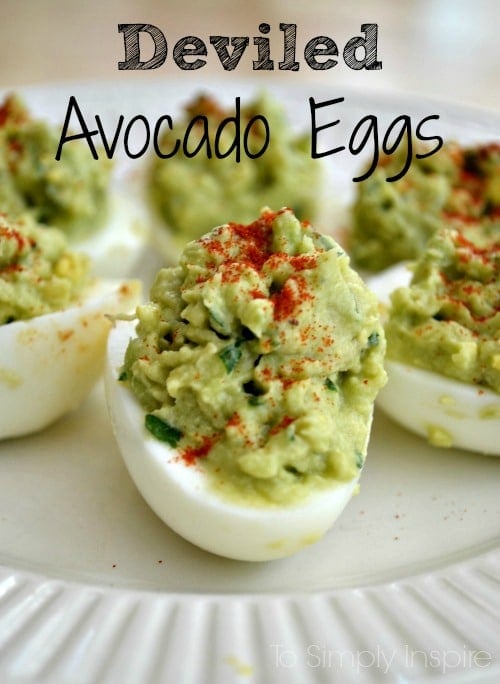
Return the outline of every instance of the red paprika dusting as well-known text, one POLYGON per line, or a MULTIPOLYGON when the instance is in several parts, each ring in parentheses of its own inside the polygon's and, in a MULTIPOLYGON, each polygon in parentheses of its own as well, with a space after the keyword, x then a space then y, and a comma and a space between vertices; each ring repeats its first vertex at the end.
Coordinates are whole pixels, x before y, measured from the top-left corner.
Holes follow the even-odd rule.
POLYGON ((193 464, 197 459, 206 457, 220 436, 216 434, 212 435, 203 436, 201 445, 197 447, 187 447, 181 451, 181 455, 184 461, 189 464, 193 464))
POLYGON ((241 418, 239 414, 240 413, 234 412, 230 419, 229 420, 226 425, 226 427, 240 427, 241 425, 241 418))
POLYGON ((479 175, 477 169, 471 170, 472 169, 461 168, 459 175, 460 183, 465 185, 468 184, 473 183, 478 181, 479 175))
POLYGON ((0 107, 0 127, 5 126, 6 123, 10 122, 17 125, 25 123, 28 121, 29 117, 27 112, 17 99, 15 95, 9 93, 0 107))
POLYGON ((462 212, 458 212, 454 211, 444 210, 442 213, 443 218, 449 221, 457 221, 461 223, 469 224, 473 224, 478 222, 477 216, 470 214, 466 214, 462 212))
POLYGON ((23 148, 22 143, 18 140, 14 138, 15 139, 10 139, 8 142, 8 147, 10 151, 15 153, 19 155, 23 152, 23 148))
POLYGON ((192 119, 196 116, 203 116, 212 117, 221 122, 226 115, 224 110, 214 98, 203 94, 187 105, 185 108, 187 115, 192 119))
POLYGON ((10 264, 0 268, 0 273, 5 274, 12 273, 21 272, 26 269, 21 265, 19 264, 10 264))
POLYGON ((226 283, 230 282, 237 283, 241 279, 243 268, 244 270, 244 264, 237 262, 231 262, 224 265, 222 272, 222 282, 226 283))
POLYGON ((478 285, 469 284, 468 285, 464 285, 462 286, 462 290, 466 295, 479 294, 481 291, 481 287, 478 285))
MULTIPOLYGON (((458 248, 459 247, 465 248, 470 255, 478 257, 486 264, 494 254, 500 251, 500 242, 493 243, 483 248, 476 245, 471 241, 466 238, 464 234, 459 231, 457 231, 455 238, 455 242, 458 248)), ((470 261, 470 257, 463 257, 470 261)))
POLYGON ((294 314, 296 308, 303 302, 314 298, 308 288, 307 283, 303 277, 299 276, 295 276, 288 279, 280 290, 269 297, 274 305, 274 319, 280 321, 289 318, 294 314))
MULTIPOLYGON (((207 253, 216 257, 214 265, 218 263, 224 267, 222 277, 226 281, 232 281, 240 274, 242 266, 251 268, 260 273, 264 265, 270 258, 274 261, 288 261, 294 270, 315 268, 317 256, 309 254, 294 256, 272 251, 272 223, 285 209, 275 212, 265 212, 255 221, 247 225, 232 223, 228 223, 224 229, 230 231, 230 239, 222 243, 217 237, 203 237, 201 241, 207 253), (234 257, 235 246, 237 246, 237 258, 234 257)), ((271 267, 279 265, 272 263, 271 267)))
POLYGON ((246 434, 246 426, 242 420, 239 413, 235 412, 226 424, 226 428, 235 428, 238 433, 240 438, 243 439, 246 446, 249 449, 253 447, 253 442, 251 438, 246 434))
POLYGON ((311 325, 308 325, 301 329, 300 334, 300 338, 303 344, 306 344, 313 335, 313 329, 311 325))
POLYGON ((204 237, 201 241, 207 252, 218 256, 222 264, 236 263, 232 253, 233 248, 237 243, 239 254, 237 262, 244 263, 258 271, 259 271, 271 252, 271 240, 272 232, 270 228, 277 213, 269 212, 262 215, 253 223, 246 225, 232 223, 226 224, 231 234, 231 239, 224 243, 213 237, 204 237))
POLYGON ((255 288, 256 289, 249 290, 249 295, 254 299, 259 299, 266 298, 266 295, 261 291, 255 288))
POLYGON ((9 227, 0 226, 0 239, 4 238, 7 239, 14 239, 17 244, 17 251, 22 251, 26 246, 35 247, 37 243, 32 239, 25 236, 19 231, 9 227))
POLYGON ((272 427, 269 432, 269 436, 274 435, 286 429, 290 424, 294 422, 295 419, 289 416, 285 415, 278 424, 272 427))
MULTIPOLYGON (((457 291, 461 290, 465 295, 481 294, 482 284, 478 283, 477 285, 473 283, 463 284, 448 278, 444 272, 440 272, 441 279, 446 288, 446 292, 438 297, 443 303, 447 302, 459 308, 465 308, 468 312, 472 320, 478 323, 484 323, 494 316, 500 309, 500 304, 495 305, 491 314, 480 316, 476 316, 467 302, 454 295, 452 291, 457 291)), ((445 319, 441 322, 447 322, 445 319)))
POLYGON ((312 269, 316 267, 317 263, 317 254, 302 254, 304 255, 293 256, 289 258, 290 263, 293 267, 297 271, 301 270, 312 269))
MULTIPOLYGON (((277 216, 287 210, 283 209, 278 212, 265 212, 255 221, 247 225, 228 223, 225 227, 221 227, 215 235, 201 238, 201 242, 208 254, 213 256, 214 260, 213 270, 220 269, 222 282, 229 283, 240 281, 243 270, 250 268, 261 274, 265 265, 270 273, 284 264, 289 264, 294 272, 312 269, 317 266, 317 254, 289 255, 283 252, 272 252, 272 225, 277 216), (224 243, 217 238, 222 230, 229 231, 230 237, 224 243)), ((305 279, 298 276, 291 276, 279 291, 269 297, 274 305, 274 319, 280 321, 292 316, 299 304, 304 301, 314 299, 309 291, 305 279)), ((266 294, 258 288, 254 288, 248 292, 253 299, 266 298, 266 294)), ((203 283, 207 278, 199 275, 196 282, 203 283)))
POLYGON ((9 97, 4 102, 0 107, 0 127, 4 126, 10 117, 11 109, 11 102, 9 97))

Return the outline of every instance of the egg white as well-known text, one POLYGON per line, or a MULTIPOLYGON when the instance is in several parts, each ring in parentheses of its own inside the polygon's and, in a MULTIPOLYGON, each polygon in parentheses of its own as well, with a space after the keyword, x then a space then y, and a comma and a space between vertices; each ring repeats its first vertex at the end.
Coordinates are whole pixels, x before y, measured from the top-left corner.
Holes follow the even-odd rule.
POLYGON ((375 294, 383 309, 382 313, 385 314, 390 304, 390 297, 392 292, 399 287, 408 286, 411 280, 412 274, 408 262, 400 262, 375 275, 368 275, 364 277, 366 284, 375 294))
POLYGON ((500 395, 489 389, 455 380, 435 373, 390 360, 386 360, 385 365, 389 380, 377 397, 377 405, 381 407, 385 413, 412 432, 428 438, 440 431, 444 440, 443 446, 453 446, 472 451, 493 455, 500 455, 500 395))
POLYGON ((106 278, 120 278, 133 277, 143 270, 151 256, 151 216, 145 201, 143 183, 141 179, 142 168, 127 161, 121 160, 114 170, 109 190, 109 211, 104 224, 88 235, 71 242, 72 249, 86 253, 91 259, 93 272, 96 276, 106 278))
POLYGON ((107 336, 112 324, 106 315, 129 311, 138 301, 141 289, 137 281, 98 280, 74 305, 66 309, 26 320, 14 322, 0 326, 0 439, 15 437, 35 432, 49 425, 66 413, 78 407, 85 398, 103 371, 107 336))
POLYGON ((320 539, 333 524, 351 498, 356 488, 358 478, 317 491, 301 503, 288 506, 252 506, 226 499, 212 489, 202 467, 187 464, 174 449, 156 439, 146 431, 144 424, 144 411, 128 387, 117 380, 128 341, 134 334, 134 323, 118 321, 109 336, 105 383, 107 400, 115 436, 130 475, 146 502, 169 527, 190 542, 212 553, 233 559, 249 561, 265 561, 287 556, 320 539))
MULTIPOLYGON (((459 381, 431 371, 411 366, 407 364, 386 359, 385 364, 388 380, 386 386, 379 392, 376 402, 388 416, 409 430, 428 439, 439 446, 450 446, 491 455, 500 455, 500 395, 487 388, 459 381), (442 444, 436 443, 436 435, 440 432, 442 444)), ((377 296, 384 310, 388 308, 390 300, 390 293, 398 287, 408 285, 412 276, 405 263, 391 267, 382 273, 366 279, 368 286, 377 296)))
POLYGON ((177 234, 169 227, 155 209, 150 207, 149 211, 150 239, 151 244, 161 257, 164 266, 173 266, 179 264, 179 259, 188 240, 177 234))

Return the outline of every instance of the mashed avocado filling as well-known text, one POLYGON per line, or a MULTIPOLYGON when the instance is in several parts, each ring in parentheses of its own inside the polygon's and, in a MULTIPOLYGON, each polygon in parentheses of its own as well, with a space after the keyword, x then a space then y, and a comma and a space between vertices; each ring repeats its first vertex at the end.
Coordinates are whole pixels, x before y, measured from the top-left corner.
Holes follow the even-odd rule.
MULTIPOLYGON (((317 160, 313 160, 310 155, 308 136, 295 134, 286 120, 285 113, 270 97, 264 95, 240 109, 242 137, 246 126, 254 116, 261 115, 267 119, 270 133, 269 146, 260 157, 251 158, 242 152, 240 161, 236 164, 232 153, 222 158, 208 157, 204 148, 197 156, 186 157, 181 149, 174 157, 163 159, 155 157, 150 170, 150 196, 154 206, 165 223, 183 243, 197 238, 215 226, 229 220, 241 223, 250 223, 263 206, 290 206, 300 219, 312 220, 315 216, 320 184, 320 169, 317 160)), ((202 95, 187 106, 184 119, 175 123, 172 130, 166 129, 159 146, 162 150, 172 150, 175 139, 181 139, 189 121, 196 117, 206 117, 210 139, 213 143, 219 126, 224 119, 234 115, 234 111, 224 110, 213 99, 202 95)), ((262 120, 257 120, 249 129, 248 146, 253 155, 261 149, 265 132, 262 120)), ((230 150, 234 137, 234 126, 228 125, 221 130, 220 147, 223 151, 230 150)), ((191 131, 190 149, 195 149, 204 134, 204 127, 200 124, 191 131)))
POLYGON ((370 178, 358 184, 358 193, 353 206, 353 223, 349 249, 353 261, 358 267, 371 271, 379 271, 399 261, 415 259, 422 251, 429 237, 445 224, 454 219, 488 221, 495 218, 500 224, 500 143, 465 148, 450 142, 434 155, 421 159, 415 158, 405 176, 397 182, 387 182, 386 178, 393 176, 403 168, 406 150, 399 151, 390 156, 382 156, 378 167, 370 178))
POLYGON ((13 222, 0 215, 0 325, 31 318, 65 308, 75 300, 87 284, 90 265, 87 256, 69 251, 65 237, 59 230, 38 225, 28 216, 13 222))
POLYGON ((178 267, 161 269, 151 290, 151 301, 138 307, 137 337, 131 340, 126 352, 122 379, 127 381, 147 412, 146 426, 154 435, 178 449, 181 458, 206 468, 216 486, 228 495, 256 503, 284 503, 294 501, 315 488, 357 477, 364 461, 374 399, 385 380, 383 365, 385 342, 375 298, 350 266, 348 257, 332 238, 317 234, 308 223, 300 223, 290 209, 275 212, 266 210, 250 225, 228 223, 186 245, 178 267))
POLYGON ((27 212, 38 222, 59 228, 71 239, 78 239, 91 233, 102 225, 108 214, 108 191, 111 167, 107 159, 93 160, 87 145, 79 140, 63 146, 61 160, 55 161, 55 155, 59 141, 60 131, 43 121, 33 119, 27 109, 18 97, 10 94, 0 107, 0 212, 16 217, 27 212))
POLYGON ((448 227, 439 231, 430 239, 425 251, 416 263, 410 286, 396 290, 393 294, 390 315, 386 328, 388 357, 408 364, 437 372, 464 382, 483 385, 500 393, 500 229, 497 222, 471 222, 457 224, 460 229, 448 227))

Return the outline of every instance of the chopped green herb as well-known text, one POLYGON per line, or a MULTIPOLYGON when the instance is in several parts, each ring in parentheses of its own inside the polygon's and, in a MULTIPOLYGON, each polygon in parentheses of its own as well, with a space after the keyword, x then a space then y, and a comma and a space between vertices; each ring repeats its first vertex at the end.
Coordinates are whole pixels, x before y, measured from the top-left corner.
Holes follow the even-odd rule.
POLYGON ((219 356, 223 363, 228 373, 232 372, 240 359, 242 354, 241 346, 241 342, 239 340, 233 344, 231 344, 225 347, 219 352, 219 356))
POLYGON ((248 404, 251 406, 258 406, 263 404, 263 402, 259 396, 249 396, 248 400, 248 404))
POLYGON ((317 233, 314 233, 315 236, 320 244, 325 250, 326 251, 330 251, 334 246, 334 244, 331 238, 325 235, 317 233))
POLYGON ((157 416, 153 414, 146 414, 145 419, 145 425, 147 429, 154 437, 160 441, 168 443, 170 446, 175 447, 178 443, 182 436, 182 432, 157 416))
POLYGON ((379 335, 377 332, 373 332, 369 335, 368 340, 368 347, 372 347, 378 345, 379 343, 379 335))
POLYGON ((331 391, 338 392, 336 384, 329 378, 326 378, 325 383, 326 388, 331 391))
POLYGON ((362 469, 364 464, 365 458, 363 454, 359 452, 356 452, 356 464, 357 468, 361 470, 362 469))
POLYGON ((211 309, 209 309, 210 324, 213 329, 220 334, 225 336, 229 335, 231 331, 224 319, 220 314, 215 312, 211 309))

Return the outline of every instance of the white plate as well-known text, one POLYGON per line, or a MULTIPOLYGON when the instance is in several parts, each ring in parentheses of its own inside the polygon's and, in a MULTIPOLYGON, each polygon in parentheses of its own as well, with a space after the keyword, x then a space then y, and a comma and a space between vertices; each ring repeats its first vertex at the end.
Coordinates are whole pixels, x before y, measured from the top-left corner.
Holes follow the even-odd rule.
MULTIPOLYGON (((39 435, 0 444, 0 681, 57 684, 124 684, 268 682, 488 682, 499 681, 500 575, 498 460, 465 452, 437 450, 377 413, 360 493, 324 540, 291 558, 266 564, 247 564, 216 558, 189 545, 164 526, 143 502, 127 474, 112 436, 100 384, 83 407, 39 435)), ((346 96, 338 111, 342 122, 333 130, 337 144, 345 144, 353 126, 363 115, 377 113, 382 123, 406 112, 418 119, 429 114, 441 114, 436 131, 466 141, 500 139, 500 116, 446 105, 314 86, 274 87, 296 123, 309 128, 309 95, 321 100, 346 96)), ((69 84, 25 90, 29 104, 55 121, 62 121, 69 96, 74 93, 91 124, 96 113, 108 123, 121 112, 130 117, 140 112, 152 120, 162 113, 175 113, 200 84, 186 78, 183 83, 157 81, 95 85, 69 84)), ((336 197, 348 202, 360 160, 342 152, 325 160, 336 197)), ((210 86, 227 100, 249 97, 253 85, 229 80, 210 86)), ((146 260, 143 274, 147 281, 156 262, 146 260)))

